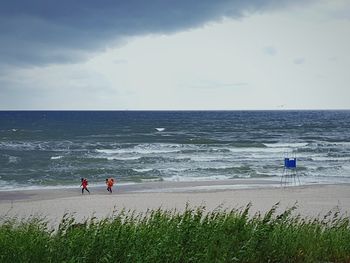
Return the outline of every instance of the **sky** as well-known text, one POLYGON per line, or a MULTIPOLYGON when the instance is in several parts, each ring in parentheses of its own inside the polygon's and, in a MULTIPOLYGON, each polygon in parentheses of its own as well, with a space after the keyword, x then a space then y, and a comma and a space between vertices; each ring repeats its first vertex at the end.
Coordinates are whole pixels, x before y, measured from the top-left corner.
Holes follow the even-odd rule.
POLYGON ((350 1, 346 0, 250 0, 147 0, 100 0, 63 0, 59 1, 43 0, 1 0, 0 5, 0 110, 268 110, 301 109, 350 109, 350 1))

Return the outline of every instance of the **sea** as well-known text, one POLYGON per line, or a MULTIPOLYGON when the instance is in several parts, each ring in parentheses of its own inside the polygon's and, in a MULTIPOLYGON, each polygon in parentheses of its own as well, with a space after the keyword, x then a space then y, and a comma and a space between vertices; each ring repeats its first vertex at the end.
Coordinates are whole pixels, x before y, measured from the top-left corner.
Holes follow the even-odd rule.
POLYGON ((297 157, 297 174, 302 184, 318 184, 327 183, 338 184, 350 182, 350 111, 310 111, 282 110, 278 111, 0 111, 0 190, 78 187, 82 178, 88 178, 90 185, 103 185, 106 177, 115 177, 119 183, 135 183, 157 181, 185 181, 244 179, 280 180, 284 172, 284 157, 297 157))

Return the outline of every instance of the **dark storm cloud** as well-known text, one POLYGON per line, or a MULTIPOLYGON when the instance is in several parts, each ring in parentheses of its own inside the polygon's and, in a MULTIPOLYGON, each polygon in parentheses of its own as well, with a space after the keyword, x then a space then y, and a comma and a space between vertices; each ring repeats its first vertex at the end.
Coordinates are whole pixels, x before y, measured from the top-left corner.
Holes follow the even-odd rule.
POLYGON ((97 52, 119 43, 124 37, 154 33, 165 33, 165 34, 200 26, 210 21, 216 21, 226 17, 240 17, 247 13, 258 12, 283 6, 289 1, 285 0, 253 0, 249 1, 243 0, 148 0, 126 0, 122 1, 114 0, 63 0, 59 1, 41 0, 1 0, 0 5, 0 53, 1 63, 9 65, 40 65, 50 63, 60 63, 81 61, 92 52, 97 52))

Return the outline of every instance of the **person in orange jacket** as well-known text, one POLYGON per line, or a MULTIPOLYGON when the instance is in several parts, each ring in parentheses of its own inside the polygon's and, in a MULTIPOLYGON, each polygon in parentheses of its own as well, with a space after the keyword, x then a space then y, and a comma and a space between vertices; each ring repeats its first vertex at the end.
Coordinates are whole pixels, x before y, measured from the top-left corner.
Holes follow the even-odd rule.
POLYGON ((110 191, 108 192, 112 193, 112 188, 114 184, 114 179, 112 178, 107 179, 109 178, 106 179, 107 191, 110 191))

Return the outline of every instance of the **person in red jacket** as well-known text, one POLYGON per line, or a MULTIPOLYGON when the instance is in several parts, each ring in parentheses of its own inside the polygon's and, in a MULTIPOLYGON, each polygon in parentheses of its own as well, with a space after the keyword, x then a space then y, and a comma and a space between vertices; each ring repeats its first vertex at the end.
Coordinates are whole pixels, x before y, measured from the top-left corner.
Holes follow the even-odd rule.
POLYGON ((88 183, 87 179, 85 178, 81 178, 82 193, 83 194, 84 194, 84 190, 86 190, 90 195, 90 192, 87 187, 88 183))

